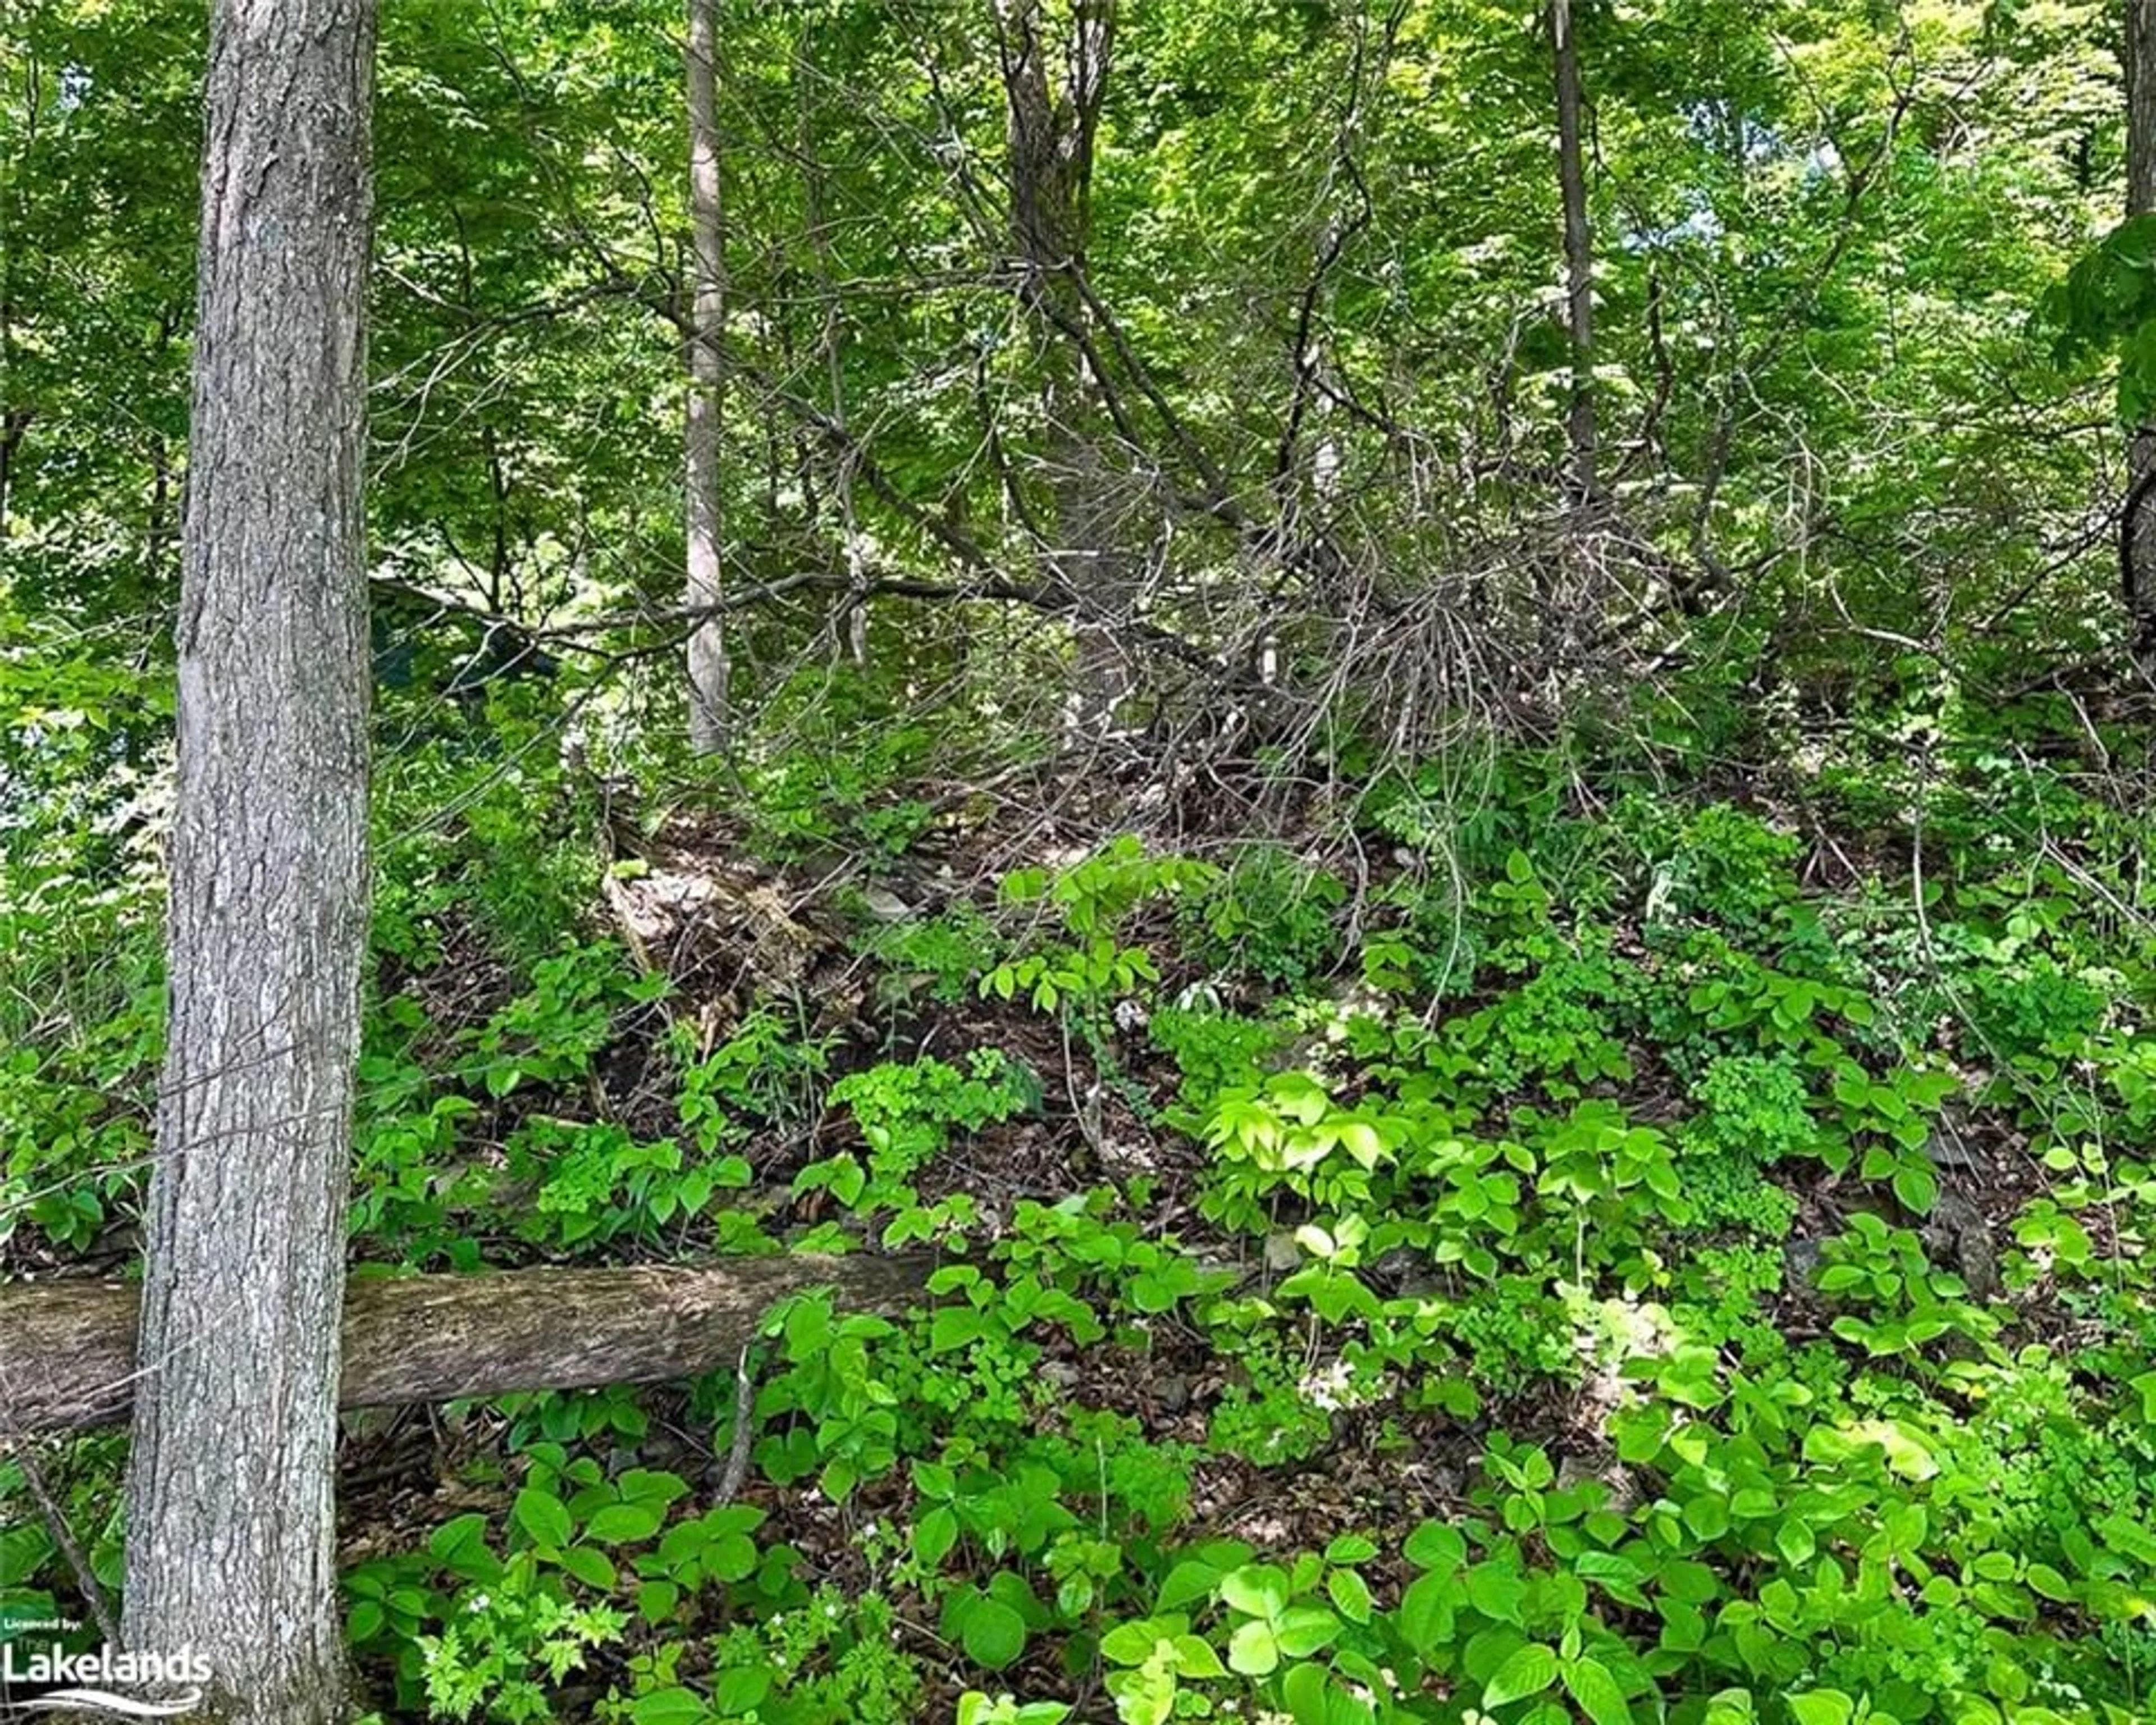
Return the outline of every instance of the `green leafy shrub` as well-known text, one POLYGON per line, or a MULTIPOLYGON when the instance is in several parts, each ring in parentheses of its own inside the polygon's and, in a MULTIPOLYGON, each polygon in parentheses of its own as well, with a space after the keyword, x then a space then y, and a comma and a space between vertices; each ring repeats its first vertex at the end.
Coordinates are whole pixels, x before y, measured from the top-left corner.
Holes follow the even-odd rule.
POLYGON ((902 856, 927 833, 936 818, 932 803, 912 792, 945 738, 931 724, 916 720, 895 722, 871 677, 843 668, 819 667, 802 670, 772 696, 762 716, 763 735, 783 740, 783 746, 757 747, 740 765, 752 846, 759 855, 780 862, 842 848, 886 865, 902 856))
POLYGON ((917 1717, 925 1683, 918 1662, 896 1643, 896 1614, 888 1599, 873 1591, 850 1596, 828 1584, 817 1589, 797 1608, 736 1625, 707 1640, 708 1676, 695 1688, 680 1681, 684 1645, 670 1643, 633 1662, 631 1681, 601 1701, 596 1717, 611 1725, 716 1725, 721 1721, 748 1721, 750 1725, 837 1725, 843 1721, 860 1721, 862 1725, 909 1725, 917 1717))
POLYGON ((1009 907, 1033 907, 1043 920, 1052 917, 1067 935, 1007 957, 982 979, 981 993, 1009 1000, 1023 991, 1042 1012, 1055 1012, 1067 1004, 1098 1040, 1103 1034, 1102 1013, 1115 995, 1131 995, 1160 979, 1158 968, 1147 947, 1122 943, 1119 932, 1140 906, 1157 898, 1174 901, 1210 887, 1220 876, 1214 866, 1188 858, 1149 855, 1138 839, 1126 834, 1065 869, 1029 868, 1011 871, 999 884, 999 897, 1009 907))
MULTIPOLYGON (((877 1647, 807 1622, 808 1589, 745 1507, 636 1514, 599 1456, 653 1440, 649 1396, 538 1395, 505 1405, 511 1455, 557 1457, 503 1534, 545 1597, 626 1615, 607 1717, 651 1722, 898 1717, 924 1704, 922 1651, 969 1674, 974 1717, 1047 1719, 1061 1703, 1018 1700, 1057 1667, 1097 1669, 1118 1720, 1278 1717, 1417 1725, 1471 1707, 1498 1725, 1673 1718, 1697 1725, 2117 1725, 2074 1697, 2141 1695, 2156 1510, 2156 1343, 2141 1272, 2156 1183, 2135 1147, 2156 1122, 2156 1059, 2098 981, 2092 936, 2021 891, 1963 882, 1917 913, 1899 890, 1820 901, 1797 886, 1795 843, 1763 818, 1635 794, 1606 833, 1499 849, 1456 904, 1458 942, 1431 951, 1404 878, 1358 950, 1363 986, 1333 992, 1343 933, 1290 906, 1301 865, 1281 852, 1220 875, 1114 842, 1069 868, 1016 876, 996 909, 893 926, 870 947, 909 978, 891 999, 1034 1003, 1061 1020, 1067 1059, 1155 1134, 1146 1173, 1051 1197, 923 1193, 959 1141, 1047 1107, 1038 1077, 995 1049, 859 1065, 767 1006, 708 1056, 671 1033, 684 1157, 570 1104, 615 1042, 652 1030, 612 957, 541 973, 438 1073, 426 1051, 442 1034, 402 1009, 381 1014, 379 1225, 419 1240, 488 1227, 550 1248, 649 1235, 660 1212, 768 1250, 753 1220, 726 1224, 670 1183, 817 1132, 826 1153, 794 1177, 795 1196, 831 1198, 813 1243, 936 1241, 946 1253, 911 1315, 844 1314, 819 1297, 790 1303, 753 1363, 752 1459, 781 1503, 814 1488, 836 1502, 876 1583, 819 1599, 890 1605, 877 1647), (1457 1441, 1471 1458, 1455 1517, 1319 1551, 1177 1543, 1222 1481, 1338 1477, 1457 1441), (1964 1285, 1933 1158, 2012 1122, 2051 1180, 2000 1235, 2013 1312, 1964 1285), (489 1220, 500 1196, 460 1172, 495 1107, 502 1153, 533 1214, 489 1220), (1165 1002, 1156 978, 1234 967, 1243 1014, 1202 983, 1165 1002), (1844 1214, 1838 1238, 1793 1240, 1798 1216, 1844 1214)), ((364 1656, 424 1703, 427 1655, 477 1581, 429 1555, 381 1576, 364 1656)), ((547 1698, 562 1631, 511 1621, 454 1645, 468 1692, 547 1698)), ((734 1381, 722 1373, 690 1405, 723 1434, 734 1381)))
POLYGON ((1280 846, 1262 844, 1246 850, 1201 893, 1183 899, 1177 916, 1189 955, 1210 971, 1246 975, 1278 985, 1300 985, 1337 959, 1335 917, 1348 899, 1347 888, 1335 875, 1306 865, 1280 846))
POLYGON ((1810 1116, 1810 1099, 1805 1078, 1794 1059, 1784 1052, 1772 1055, 1740 1055, 1715 1056, 1690 1090, 1701 1111, 1686 1135, 1687 1144, 1747 1156, 1761 1163, 1774 1163, 1813 1149, 1820 1136, 1810 1116))
POLYGON ((878 930, 865 942, 865 950, 886 969, 885 992, 892 993, 894 982, 902 986, 914 975, 924 979, 933 999, 949 1006, 970 998, 983 977, 996 968, 1004 950, 1004 940, 987 916, 970 901, 960 900, 932 917, 911 918, 878 930))
MULTIPOLYGON (((1656 849, 1660 852, 1645 909, 1648 923, 1700 920, 1714 922, 1739 937, 1771 940, 1786 933, 1789 917, 1799 901, 1794 865, 1803 849, 1799 841, 1743 809, 1716 803, 1690 815, 1656 849)), ((1654 805, 1635 802, 1633 810, 1650 809, 1654 805)), ((1651 817, 1645 824, 1650 831, 1661 824, 1651 817)))
POLYGON ((1043 1099, 1040 1081, 1031 1070, 995 1048, 973 1050, 962 1070, 930 1055, 908 1063, 884 1062, 840 1079, 828 1092, 829 1103, 851 1109, 868 1150, 865 1163, 849 1151, 811 1164, 795 1177, 794 1194, 827 1189, 850 1209, 864 1215, 912 1205, 912 1181, 948 1143, 954 1132, 970 1133, 1039 1108, 1043 1099))

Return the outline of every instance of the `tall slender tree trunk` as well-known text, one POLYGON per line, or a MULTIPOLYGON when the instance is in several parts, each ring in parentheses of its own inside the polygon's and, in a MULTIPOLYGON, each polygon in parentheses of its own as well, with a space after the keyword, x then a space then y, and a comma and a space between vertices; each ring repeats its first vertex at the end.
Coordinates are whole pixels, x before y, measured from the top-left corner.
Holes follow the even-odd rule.
POLYGON ((1077 341, 1088 322, 1078 283, 1089 239, 1094 146, 1112 49, 1116 15, 1115 0, 1074 0, 1060 78, 1050 69, 1050 46, 1040 0, 997 0, 1005 96, 1014 249, 1021 275, 1021 295, 1040 347, 1044 463, 1050 506, 1042 562, 1054 583, 1083 598, 1095 614, 1074 624, 1075 663, 1068 710, 1070 729, 1089 732, 1110 723, 1130 684, 1129 662, 1117 624, 1136 598, 1116 548, 1115 523, 1077 341))
POLYGON ((14 151, 0 154, 0 545, 5 545, 16 462, 35 411, 22 398, 17 336, 17 264, 22 244, 18 231, 29 226, 22 215, 20 182, 26 171, 17 158, 28 158, 37 146, 39 125, 42 74, 33 54, 25 51, 22 74, 25 109, 14 151))
MULTIPOLYGON (((2127 105, 2127 193, 2125 215, 2129 218, 2156 213, 2156 0, 2126 0, 2121 53, 2127 105)), ((2125 595, 2132 614, 2134 648, 2145 656, 2156 644, 2156 512, 2147 499, 2148 475, 2156 467, 2156 429, 2143 424, 2133 429, 2128 443, 2128 578, 2125 595)))
POLYGON ((1597 485, 1598 437, 1593 373, 1594 345, 1591 228, 1589 217, 1584 137, 1582 86, 1571 0, 1550 0, 1549 18, 1554 63, 1571 376, 1567 423, 1569 485, 1575 509, 1584 514, 1593 508, 1597 485))
MULTIPOLYGON (((721 352, 726 286, 717 107, 717 0, 689 0, 685 75, 690 130, 690 208, 693 294, 688 355, 689 388, 685 443, 686 605, 693 610, 717 607, 723 598, 721 461, 723 362, 721 352)), ((720 753, 727 745, 730 669, 723 619, 715 611, 695 625, 689 647, 689 701, 690 745, 699 753, 720 753)))
POLYGON ((367 629, 362 496, 365 398, 364 298, 371 208, 372 0, 215 0, 212 7, 189 473, 178 624, 178 791, 171 850, 168 1042, 151 1192, 139 1353, 143 1365, 127 1485, 126 1636, 138 1651, 206 1656, 220 1718, 305 1725, 344 1715, 343 1645, 334 1585, 333 1461, 360 974, 367 932, 367 629))

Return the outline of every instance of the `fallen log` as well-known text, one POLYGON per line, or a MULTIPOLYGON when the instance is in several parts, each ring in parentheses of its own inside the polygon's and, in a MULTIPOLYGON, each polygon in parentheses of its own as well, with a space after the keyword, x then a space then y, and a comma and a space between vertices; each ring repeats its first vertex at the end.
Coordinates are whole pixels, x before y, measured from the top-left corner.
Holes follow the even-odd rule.
MULTIPOLYGON (((445 1401, 534 1389, 585 1388, 696 1376, 732 1363, 774 1301, 798 1291, 829 1286, 844 1309, 894 1312, 919 1297, 933 1261, 925 1255, 830 1256, 801 1255, 737 1259, 702 1267, 542 1268, 486 1274, 352 1279, 346 1292, 340 1404, 352 1407, 445 1401)), ((115 1422, 126 1417, 137 1384, 155 1375, 156 1363, 136 1363, 139 1290, 131 1283, 60 1281, 0 1285, 0 1437, 55 1433, 115 1422)), ((203 1314, 193 1335, 201 1347, 218 1347, 214 1314, 203 1314)))

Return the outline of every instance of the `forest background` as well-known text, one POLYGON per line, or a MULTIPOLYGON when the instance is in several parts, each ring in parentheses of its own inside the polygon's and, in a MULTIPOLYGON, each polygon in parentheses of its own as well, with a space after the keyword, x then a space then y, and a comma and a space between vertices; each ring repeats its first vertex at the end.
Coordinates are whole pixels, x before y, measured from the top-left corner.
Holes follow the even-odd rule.
MULTIPOLYGON (((338 1605, 364 1708, 388 1718, 993 1722, 1242 1717, 2119 1725, 2156 1707, 2156 1322, 2149 1304, 2156 970, 2145 875, 2156 560, 2138 578, 2156 358, 2156 20, 2137 3, 908 0, 896 4, 392 0, 377 56, 367 462, 374 875, 350 1208, 352 1276, 934 1253, 907 1298, 789 1297, 742 1355, 686 1382, 543 1390, 345 1416, 338 1605)), ((0 21, 0 1275, 24 1287, 129 1273, 157 1124, 206 48, 201 8, 166 0, 16 0, 0 21)), ((24 1434, 0 1452, 0 1605, 95 1625, 125 1591, 121 1435, 24 1434)))

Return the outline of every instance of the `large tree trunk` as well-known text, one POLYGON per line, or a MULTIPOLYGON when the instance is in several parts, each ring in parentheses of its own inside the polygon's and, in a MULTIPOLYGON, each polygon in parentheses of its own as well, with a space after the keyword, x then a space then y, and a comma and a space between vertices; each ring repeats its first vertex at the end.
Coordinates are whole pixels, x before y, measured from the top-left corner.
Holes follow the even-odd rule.
MULTIPOLYGON (((690 140, 690 209, 693 293, 688 354, 689 388, 685 444, 686 605, 694 612, 717 607, 722 600, 721 534, 722 343, 726 294, 722 197, 717 120, 717 0, 689 0, 685 77, 690 140)), ((720 753, 727 745, 730 670, 723 619, 713 610, 695 626, 689 646, 689 701, 690 746, 699 753, 720 753)))
MULTIPOLYGON (((738 1260, 699 1268, 542 1269, 485 1275, 360 1280, 348 1288, 343 1308, 340 1404, 350 1407, 443 1401, 539 1389, 573 1389, 691 1377, 732 1364, 767 1308, 787 1294, 828 1285, 849 1310, 898 1311, 918 1298, 933 1260, 923 1255, 833 1257, 803 1255, 738 1260)), ((1 1286, 0 1438, 87 1428, 123 1418, 136 1387, 137 1290, 103 1281, 1 1286)))
POLYGON ((150 1199, 134 1440, 130 1464, 125 1635, 136 1650, 205 1655, 223 1717, 301 1725, 343 1716, 343 1648, 335 1593, 332 1478, 360 971, 367 934, 367 640, 362 501, 372 0, 217 0, 212 8, 190 458, 178 649, 178 790, 171 852, 168 1043, 150 1199))

